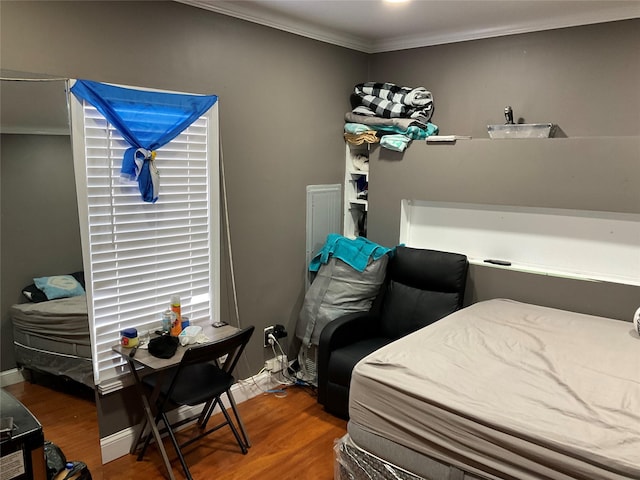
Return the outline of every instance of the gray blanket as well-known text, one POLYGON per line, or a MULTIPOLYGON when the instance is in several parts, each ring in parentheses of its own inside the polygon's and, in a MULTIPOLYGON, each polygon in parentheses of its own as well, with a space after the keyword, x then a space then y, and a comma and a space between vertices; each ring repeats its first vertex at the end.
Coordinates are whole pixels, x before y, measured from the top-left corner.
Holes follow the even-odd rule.
POLYGON ((409 118, 384 118, 375 116, 361 115, 350 112, 345 113, 345 121, 349 123, 357 123, 372 126, 392 126, 397 127, 403 130, 407 130, 409 126, 417 126, 424 129, 424 124, 413 119, 409 118))
POLYGON ((37 303, 28 303, 13 305, 10 309, 10 314, 14 327, 26 332, 40 336, 69 337, 89 337, 89 332, 87 310, 86 295, 60 299, 37 303))

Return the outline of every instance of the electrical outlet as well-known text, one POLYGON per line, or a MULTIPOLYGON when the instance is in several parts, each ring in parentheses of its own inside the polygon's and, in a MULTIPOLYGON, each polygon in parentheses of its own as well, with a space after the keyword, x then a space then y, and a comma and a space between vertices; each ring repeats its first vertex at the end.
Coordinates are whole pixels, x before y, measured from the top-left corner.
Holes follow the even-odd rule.
POLYGON ((273 334, 274 332, 275 327, 273 326, 269 326, 265 328, 264 329, 264 347, 269 347, 270 345, 268 339, 269 334, 273 334))

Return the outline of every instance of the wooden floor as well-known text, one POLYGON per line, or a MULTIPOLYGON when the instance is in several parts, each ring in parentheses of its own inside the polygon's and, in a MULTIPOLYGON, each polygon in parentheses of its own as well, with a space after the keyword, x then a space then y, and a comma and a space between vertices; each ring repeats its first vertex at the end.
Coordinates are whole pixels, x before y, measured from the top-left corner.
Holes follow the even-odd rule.
MULTIPOLYGON (((346 422, 328 414, 317 404, 314 392, 304 387, 288 387, 284 399, 271 394, 265 394, 251 399, 238 406, 252 444, 247 455, 243 455, 228 428, 215 432, 185 449, 186 459, 194 479, 243 479, 280 479, 329 480, 333 478, 334 441, 346 434, 346 422)), ((129 454, 102 466, 95 403, 86 395, 71 394, 40 385, 23 382, 5 388, 26 406, 43 426, 45 438, 59 445, 69 460, 80 460, 88 465, 94 480, 133 479, 151 480, 168 478, 157 450, 152 445, 142 462, 137 462, 135 456, 129 454)), ((177 480, 186 478, 169 441, 165 443, 177 480)), ((184 438, 190 432, 188 427, 181 434, 184 438)))

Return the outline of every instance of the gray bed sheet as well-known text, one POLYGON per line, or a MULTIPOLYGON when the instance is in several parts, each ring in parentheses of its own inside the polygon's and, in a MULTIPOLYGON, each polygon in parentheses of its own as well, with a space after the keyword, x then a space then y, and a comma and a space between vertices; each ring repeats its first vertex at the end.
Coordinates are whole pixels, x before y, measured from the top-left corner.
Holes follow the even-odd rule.
POLYGON ((36 303, 14 304, 9 311, 13 327, 14 344, 17 364, 25 367, 67 377, 93 387, 93 372, 91 346, 87 310, 86 296, 85 295, 36 303))
POLYGON ((354 369, 350 392, 350 424, 358 428, 356 445, 401 467, 381 438, 416 454, 431 458, 485 478, 533 480, 554 479, 640 479, 640 340, 630 323, 500 299, 473 304, 434 324, 378 350, 361 361, 354 369))

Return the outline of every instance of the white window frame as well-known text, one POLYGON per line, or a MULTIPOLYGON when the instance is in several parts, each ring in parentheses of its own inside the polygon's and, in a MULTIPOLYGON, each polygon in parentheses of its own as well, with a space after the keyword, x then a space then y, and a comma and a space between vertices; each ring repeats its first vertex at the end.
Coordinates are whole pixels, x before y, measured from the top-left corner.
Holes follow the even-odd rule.
MULTIPOLYGON (((115 346, 120 339, 119 330, 123 328, 136 327, 143 329, 159 328, 161 324, 161 312, 169 306, 170 295, 157 299, 157 305, 135 320, 130 319, 125 322, 115 321, 110 333, 99 332, 96 323, 96 306, 94 301, 93 270, 91 256, 91 244, 89 218, 87 163, 86 153, 84 101, 79 100, 69 92, 69 109, 80 226, 84 270, 85 272, 89 327, 90 332, 95 384, 101 394, 109 393, 134 383, 124 360, 113 352, 110 367, 100 366, 100 361, 104 364, 105 350, 105 337, 109 342, 111 336, 115 346), (102 354, 97 351, 102 344, 102 354)), ((207 164, 208 176, 209 250, 209 317, 196 319, 192 323, 202 325, 207 322, 220 320, 220 282, 221 276, 220 227, 219 120, 218 100, 201 118, 206 117, 207 164)), ((162 208, 162 179, 161 179, 159 199, 155 204, 145 203, 140 197, 139 202, 147 208, 162 208)), ((161 171, 162 148, 159 148, 157 159, 161 171)), ((127 88, 161 92, 157 90, 123 86, 127 88)), ((72 78, 68 83, 68 93, 75 82, 72 78)), ((129 186, 139 193, 137 183, 129 186)), ((117 162, 118 172, 121 162, 121 158, 117 162)), ((113 136, 120 136, 117 132, 113 136)), ((165 146, 170 147, 171 142, 165 146)))

